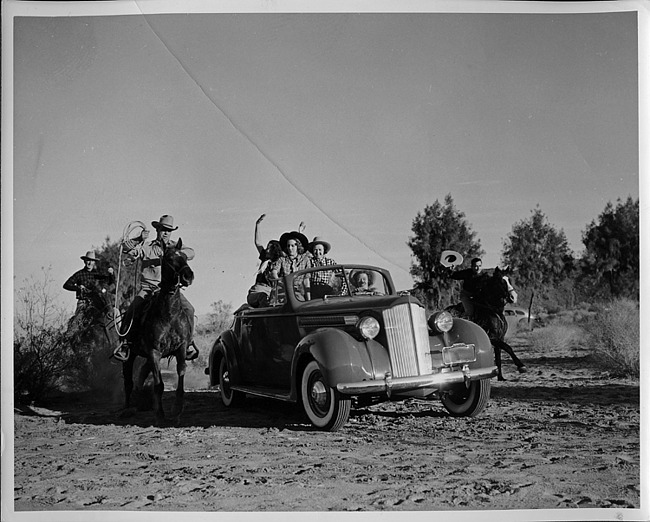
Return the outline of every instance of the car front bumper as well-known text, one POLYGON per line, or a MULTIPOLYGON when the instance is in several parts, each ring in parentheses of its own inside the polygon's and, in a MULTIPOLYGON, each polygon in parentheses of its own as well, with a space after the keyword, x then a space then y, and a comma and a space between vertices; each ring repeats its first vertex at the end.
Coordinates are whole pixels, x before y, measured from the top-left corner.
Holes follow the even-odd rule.
POLYGON ((347 395, 355 395, 373 393, 387 393, 389 397, 393 392, 412 390, 423 388, 434 388, 439 389, 450 385, 463 383, 468 384, 473 381, 491 378, 497 375, 497 367, 493 366, 485 368, 471 369, 466 364, 461 370, 443 371, 439 373, 420 376, 394 378, 388 373, 381 379, 369 380, 350 383, 338 383, 335 388, 341 393, 347 395))

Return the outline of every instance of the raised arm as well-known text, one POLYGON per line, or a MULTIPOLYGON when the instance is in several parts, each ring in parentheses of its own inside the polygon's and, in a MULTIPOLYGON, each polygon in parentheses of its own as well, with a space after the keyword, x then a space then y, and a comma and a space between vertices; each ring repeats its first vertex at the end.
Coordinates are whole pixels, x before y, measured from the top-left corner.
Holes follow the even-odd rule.
POLYGON ((146 229, 142 231, 141 235, 135 238, 131 239, 127 239, 123 241, 123 246, 126 253, 135 257, 139 255, 140 251, 139 246, 140 248, 149 236, 150 232, 146 229))
POLYGON ((265 214, 262 214, 256 221, 255 225, 254 236, 254 242, 257 249, 260 254, 264 253, 265 248, 261 241, 259 231, 259 225, 263 220, 265 218, 265 214))

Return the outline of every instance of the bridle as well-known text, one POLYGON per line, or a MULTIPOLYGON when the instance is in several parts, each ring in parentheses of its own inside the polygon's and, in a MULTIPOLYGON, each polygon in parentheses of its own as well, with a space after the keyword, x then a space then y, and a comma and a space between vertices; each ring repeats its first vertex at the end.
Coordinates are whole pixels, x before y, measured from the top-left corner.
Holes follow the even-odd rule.
MULTIPOLYGON (((189 270, 191 274, 191 268, 186 263, 181 269, 176 269, 173 264, 168 261, 164 255, 161 259, 161 267, 164 266, 170 268, 174 275, 174 284, 170 286, 170 290, 166 293, 172 294, 176 292, 179 288, 183 286, 188 286, 182 283, 181 278, 184 271, 189 270)), ((162 283, 162 277, 160 282, 162 283)), ((162 291, 162 284, 161 288, 162 291)))

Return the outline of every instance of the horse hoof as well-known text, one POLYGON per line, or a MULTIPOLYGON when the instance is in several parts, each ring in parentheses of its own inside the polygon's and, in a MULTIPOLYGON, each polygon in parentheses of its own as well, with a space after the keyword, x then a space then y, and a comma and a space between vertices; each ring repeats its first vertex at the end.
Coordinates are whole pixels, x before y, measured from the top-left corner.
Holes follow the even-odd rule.
POLYGON ((519 373, 526 373, 527 371, 527 370, 526 366, 523 366, 523 365, 518 368, 519 373))
POLYGON ((119 418, 129 418, 134 416, 136 412, 136 408, 132 407, 128 407, 119 412, 118 415, 119 418))
POLYGON ((497 379, 499 381, 505 381, 506 379, 502 376, 498 376, 497 379))

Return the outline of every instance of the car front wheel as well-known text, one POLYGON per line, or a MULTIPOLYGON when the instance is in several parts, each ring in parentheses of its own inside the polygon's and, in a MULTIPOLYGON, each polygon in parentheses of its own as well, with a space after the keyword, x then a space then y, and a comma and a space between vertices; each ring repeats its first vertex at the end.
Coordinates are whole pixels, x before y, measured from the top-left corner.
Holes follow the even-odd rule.
POLYGON ((317 428, 327 431, 335 431, 339 429, 347 422, 351 408, 351 399, 342 398, 336 390, 326 384, 321 371, 316 361, 310 361, 305 368, 302 375, 300 391, 300 395, 304 410, 312 424, 317 428))
POLYGON ((230 374, 228 364, 225 356, 223 356, 220 361, 219 366, 219 385, 222 402, 227 407, 236 406, 240 404, 244 398, 244 394, 238 391, 232 390, 230 386, 230 374))
POLYGON ((491 386, 491 382, 489 378, 471 382, 469 388, 464 385, 459 385, 443 395, 441 400, 444 407, 452 416, 461 417, 474 417, 481 413, 487 405, 490 396, 491 386))

